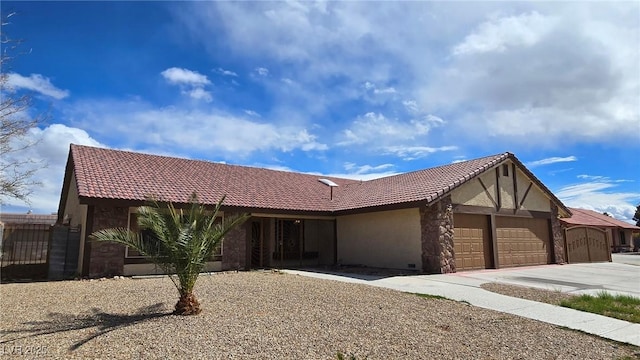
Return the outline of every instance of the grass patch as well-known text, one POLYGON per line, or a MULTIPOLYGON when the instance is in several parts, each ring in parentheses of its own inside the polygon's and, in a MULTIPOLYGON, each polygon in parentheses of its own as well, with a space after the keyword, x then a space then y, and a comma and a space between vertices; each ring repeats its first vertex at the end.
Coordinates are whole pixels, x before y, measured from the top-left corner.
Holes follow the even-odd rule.
POLYGON ((423 298, 434 299, 444 300, 455 301, 444 296, 427 294, 416 293, 409 293, 423 298))
POLYGON ((416 296, 428 299, 433 299, 442 300, 453 301, 465 304, 471 306, 471 305, 472 304, 465 300, 461 300, 459 301, 442 296, 438 295, 425 294, 417 293, 408 293, 416 296))
POLYGON ((574 296, 573 298, 561 301, 560 306, 602 315, 627 321, 635 323, 640 323, 640 298, 624 295, 615 295, 605 292, 601 292, 595 296, 589 295, 574 296))

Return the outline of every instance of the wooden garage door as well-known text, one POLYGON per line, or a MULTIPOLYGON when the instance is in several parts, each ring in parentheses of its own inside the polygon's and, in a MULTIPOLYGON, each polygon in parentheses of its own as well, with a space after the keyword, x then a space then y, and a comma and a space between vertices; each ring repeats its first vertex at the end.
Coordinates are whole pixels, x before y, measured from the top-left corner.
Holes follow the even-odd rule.
POLYGON ((465 270, 484 269, 492 266, 492 251, 490 247, 490 235, 487 216, 481 215, 459 214, 454 214, 454 247, 456 266, 457 271, 465 270))
POLYGON ((547 264, 550 262, 551 256, 550 252, 549 229, 548 220, 544 219, 539 219, 508 217, 496 217, 496 229, 498 252, 498 263, 499 267, 506 267, 547 264))

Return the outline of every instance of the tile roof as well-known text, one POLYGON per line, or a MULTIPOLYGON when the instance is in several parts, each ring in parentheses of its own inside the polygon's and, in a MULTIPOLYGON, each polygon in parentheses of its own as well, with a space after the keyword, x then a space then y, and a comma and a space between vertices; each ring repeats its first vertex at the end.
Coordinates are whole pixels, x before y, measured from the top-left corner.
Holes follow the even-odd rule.
POLYGON ((75 171, 79 196, 84 198, 138 200, 142 201, 152 195, 162 200, 177 203, 186 203, 193 192, 197 192, 200 202, 214 204, 226 193, 225 205, 252 209, 327 212, 343 211, 406 203, 420 202, 431 203, 467 181, 508 159, 514 160, 553 199, 564 209, 564 205, 511 154, 506 153, 368 181, 362 181, 328 177, 339 186, 333 188, 333 200, 330 187, 318 181, 322 176, 200 161, 75 145, 71 145, 70 160, 75 171))
MULTIPOLYGON (((198 195, 199 201, 206 204, 215 204, 226 194, 225 205, 235 207, 308 211, 330 211, 334 207, 330 198, 330 188, 318 181, 320 176, 297 173, 201 161, 74 145, 71 145, 71 155, 75 171, 79 197, 109 199, 144 200, 153 195, 159 200, 177 203, 186 203, 194 192, 198 195)), ((355 180, 329 178, 341 187, 355 180)))
POLYGON ((339 200, 341 210, 373 207, 400 203, 421 201, 432 202, 456 187, 496 165, 509 157, 508 153, 495 155, 481 158, 412 172, 361 182, 347 184, 339 200))
POLYGON ((620 227, 622 228, 640 231, 640 227, 628 223, 591 210, 575 208, 570 208, 573 215, 569 218, 559 219, 564 223, 568 225, 582 225, 598 227, 620 227))

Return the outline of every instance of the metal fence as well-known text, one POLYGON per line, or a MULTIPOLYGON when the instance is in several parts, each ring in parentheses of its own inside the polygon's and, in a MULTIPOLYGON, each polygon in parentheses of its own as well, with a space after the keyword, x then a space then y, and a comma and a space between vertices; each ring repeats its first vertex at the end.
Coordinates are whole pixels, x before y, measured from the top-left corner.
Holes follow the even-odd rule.
POLYGON ((0 258, 0 270, 2 279, 22 278, 35 279, 46 278, 47 274, 47 259, 50 235, 52 226, 48 224, 5 224, 3 231, 2 238, 0 258))

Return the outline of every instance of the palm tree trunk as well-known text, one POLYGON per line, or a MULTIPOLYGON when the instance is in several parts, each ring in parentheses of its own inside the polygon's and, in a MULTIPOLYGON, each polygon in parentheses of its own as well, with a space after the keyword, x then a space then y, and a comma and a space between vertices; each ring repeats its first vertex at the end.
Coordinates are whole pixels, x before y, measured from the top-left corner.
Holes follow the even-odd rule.
POLYGON ((201 312, 200 305, 199 301, 197 300, 195 296, 192 292, 187 292, 189 293, 181 294, 180 298, 175 306, 174 315, 196 315, 201 312))

